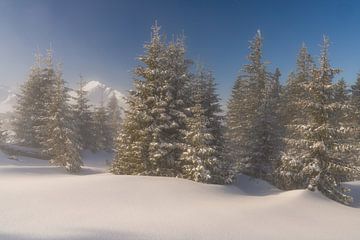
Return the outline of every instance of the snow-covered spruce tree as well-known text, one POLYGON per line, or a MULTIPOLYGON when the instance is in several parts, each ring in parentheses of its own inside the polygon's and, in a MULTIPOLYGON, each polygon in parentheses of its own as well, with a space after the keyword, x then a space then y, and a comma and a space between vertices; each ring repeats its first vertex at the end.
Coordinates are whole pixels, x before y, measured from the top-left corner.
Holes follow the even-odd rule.
POLYGON ((136 78, 134 82, 134 90, 130 91, 127 101, 128 108, 125 112, 125 118, 117 140, 116 153, 112 166, 111 171, 116 174, 132 174, 155 175, 155 171, 149 160, 149 149, 152 133, 155 129, 152 125, 153 120, 152 111, 156 99, 159 82, 165 80, 165 75, 164 66, 166 45, 163 38, 160 34, 160 27, 155 24, 152 28, 151 41, 144 46, 146 53, 138 59, 145 65, 136 68, 135 71, 136 78))
POLYGON ((191 87, 192 104, 190 108, 190 116, 186 119, 187 127, 185 134, 185 148, 182 157, 183 161, 187 162, 184 167, 185 170, 184 175, 190 175, 194 178, 187 177, 199 181, 214 183, 228 183, 232 181, 233 173, 232 164, 228 159, 224 157, 224 135, 223 137, 224 128, 222 125, 223 116, 221 115, 222 111, 220 107, 219 98, 217 94, 213 74, 209 71, 207 71, 202 68, 198 68, 197 72, 192 76, 191 87))
POLYGON ((303 108, 302 113, 308 115, 308 122, 305 124, 293 124, 292 127, 299 132, 296 139, 286 141, 294 147, 298 147, 296 151, 289 152, 282 163, 289 166, 296 164, 301 166, 300 171, 294 172, 288 171, 283 174, 291 181, 293 177, 290 175, 296 175, 300 178, 303 178, 308 189, 313 190, 317 189, 326 196, 341 203, 348 204, 352 201, 351 197, 347 195, 348 189, 341 185, 341 181, 359 173, 359 169, 354 166, 354 161, 357 157, 358 148, 352 138, 355 130, 340 121, 341 119, 334 119, 338 114, 341 109, 347 109, 347 104, 337 102, 334 97, 335 87, 332 81, 339 70, 331 67, 328 58, 328 49, 329 43, 328 39, 324 37, 320 59, 319 67, 313 70, 311 81, 305 84, 305 89, 309 96, 308 98, 303 100, 298 103, 303 108))
POLYGON ((31 69, 28 79, 20 88, 20 93, 17 97, 17 103, 15 109, 15 113, 14 128, 16 136, 20 143, 25 145, 32 146, 39 146, 38 138, 36 136, 34 128, 36 122, 39 116, 38 113, 38 107, 43 104, 37 99, 42 92, 40 92, 41 81, 40 77, 41 67, 41 61, 42 57, 37 53, 35 56, 35 62, 31 69))
POLYGON ((68 102, 69 99, 68 90, 65 86, 65 82, 62 78, 60 70, 56 72, 55 84, 52 98, 49 104, 49 117, 47 120, 45 128, 48 132, 48 137, 44 143, 45 151, 51 158, 50 163, 56 165, 61 166, 71 173, 79 172, 82 165, 81 158, 79 152, 80 148, 79 141, 76 130, 75 119, 74 121, 72 111, 68 102))
POLYGON ((160 28, 155 24, 153 29, 150 43, 145 45, 146 53, 138 59, 144 64, 135 69, 135 74, 137 78, 135 82, 135 89, 131 94, 128 102, 129 108, 126 115, 119 138, 117 152, 112 171, 118 173, 170 176, 182 176, 182 162, 180 158, 182 151, 184 140, 183 133, 185 129, 186 109, 188 105, 189 98, 187 87, 189 80, 188 67, 189 63, 185 58, 185 47, 182 39, 178 39, 165 45, 164 39, 160 34, 160 28), (134 166, 135 170, 129 167, 134 166))
POLYGON ((107 113, 108 125, 110 129, 110 134, 111 134, 110 138, 111 142, 111 149, 115 148, 114 147, 114 144, 119 133, 120 128, 122 121, 121 113, 121 109, 119 105, 118 100, 115 95, 114 93, 110 98, 106 109, 107 113))
POLYGON ((111 130, 110 128, 106 108, 104 104, 103 98, 102 98, 99 106, 95 108, 95 110, 93 114, 93 133, 95 148, 96 151, 102 150, 106 150, 108 151, 112 149, 112 140, 111 142, 112 136, 111 130))
POLYGON ((3 123, 0 121, 0 144, 3 143, 7 142, 6 141, 6 130, 2 128, 3 123))
POLYGON ((43 66, 40 70, 37 82, 38 91, 34 101, 35 105, 36 112, 32 116, 34 123, 33 130, 34 128, 35 136, 36 138, 42 148, 46 148, 48 139, 50 138, 49 134, 52 133, 46 127, 50 117, 50 105, 53 99, 52 98, 55 93, 54 93, 57 75, 54 64, 53 57, 53 53, 52 49, 48 49, 46 55, 43 60, 43 66))
POLYGON ((215 138, 210 132, 209 128, 207 128, 207 120, 204 113, 205 112, 200 103, 196 103, 193 107, 190 108, 191 112, 191 116, 187 118, 187 129, 185 132, 185 140, 184 149, 182 154, 180 158, 183 162, 183 177, 189 179, 200 182, 208 182, 212 179, 210 168, 217 168, 217 164, 216 151, 210 143, 215 138))
POLYGON ((313 77, 313 72, 315 68, 314 62, 307 49, 304 43, 299 52, 296 63, 296 70, 290 74, 282 96, 281 105, 282 124, 287 127, 285 128, 284 141, 285 145, 283 151, 280 162, 281 162, 276 171, 274 182, 278 187, 285 189, 305 188, 306 184, 302 176, 292 174, 292 172, 300 172, 302 169, 302 164, 294 159, 291 160, 290 157, 298 152, 301 146, 294 141, 294 139, 301 139, 302 135, 294 126, 297 126, 307 124, 309 116, 303 112, 303 101, 309 101, 309 94, 306 87, 313 77))
POLYGON ((275 183, 275 171, 278 167, 280 163, 280 152, 282 149, 282 138, 284 130, 281 117, 280 108, 280 94, 281 88, 279 80, 281 74, 279 69, 277 68, 272 76, 270 76, 266 87, 265 97, 259 111, 259 116, 255 123, 255 137, 259 139, 253 146, 253 152, 258 152, 257 157, 263 160, 264 167, 263 165, 264 174, 262 178, 275 183))
POLYGON ((272 87, 274 78, 273 75, 268 73, 262 60, 262 40, 259 30, 250 44, 250 53, 248 57, 249 63, 244 66, 240 75, 235 83, 230 100, 228 104, 227 123, 227 139, 229 150, 232 156, 233 160, 237 162, 238 171, 242 172, 251 176, 267 179, 271 178, 273 162, 273 156, 268 154, 269 150, 274 153, 272 138, 277 134, 272 132, 276 123, 268 121, 276 121, 276 118, 272 116, 276 112, 269 112, 269 105, 272 100, 274 86, 272 87))
POLYGON ((93 137, 94 138, 92 130, 93 128, 92 121, 92 112, 90 109, 91 105, 88 103, 89 101, 86 96, 86 92, 84 89, 86 82, 81 75, 80 77, 79 87, 76 91, 77 95, 76 93, 75 103, 73 107, 74 115, 78 129, 77 131, 78 133, 82 149, 94 149, 93 137))

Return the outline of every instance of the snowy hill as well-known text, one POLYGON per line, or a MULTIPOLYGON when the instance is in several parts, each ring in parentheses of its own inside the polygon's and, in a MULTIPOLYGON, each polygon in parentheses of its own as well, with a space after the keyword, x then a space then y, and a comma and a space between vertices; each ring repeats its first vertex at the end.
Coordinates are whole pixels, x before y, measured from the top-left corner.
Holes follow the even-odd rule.
MULTIPOLYGON (((302 190, 283 192, 260 180, 252 180, 245 176, 240 176, 234 186, 207 185, 176 178, 129 176, 118 176, 106 173, 106 160, 112 159, 110 155, 105 153, 92 154, 88 152, 84 154, 85 167, 80 176, 67 174, 62 169, 48 165, 46 161, 27 158, 17 160, 10 160, 0 152, 0 239, 5 240, 62 239, 111 240, 146 239, 163 240, 182 239, 211 240, 244 239, 248 240, 263 239, 328 239, 359 239, 360 209, 356 207, 348 207, 332 201, 318 193, 302 190)), ((360 192, 360 182, 350 183, 354 196, 360 192)))
MULTIPOLYGON (((122 108, 126 108, 126 104, 124 98, 124 94, 117 90, 109 87, 97 81, 91 81, 86 84, 85 89, 87 92, 87 96, 89 99, 89 101, 92 105, 97 106, 100 104, 102 96, 105 104, 106 104, 112 95, 115 94, 119 102, 119 104, 122 108)), ((8 87, 0 85, 0 113, 12 112, 16 103, 16 96, 15 92, 8 87)), ((70 95, 74 97, 76 96, 75 91, 70 91, 70 95)))

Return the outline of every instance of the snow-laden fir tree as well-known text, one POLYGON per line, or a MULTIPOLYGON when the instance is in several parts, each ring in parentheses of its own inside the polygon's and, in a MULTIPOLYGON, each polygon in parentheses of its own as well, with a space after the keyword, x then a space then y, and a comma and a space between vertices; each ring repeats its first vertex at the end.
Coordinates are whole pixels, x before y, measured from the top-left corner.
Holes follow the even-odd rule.
POLYGON ((190 108, 191 112, 191 116, 187 118, 187 129, 185 132, 185 140, 184 149, 182 154, 180 158, 183 162, 183 177, 189 179, 200 182, 209 182, 212 178, 211 174, 210 169, 214 168, 218 168, 218 160, 216 156, 216 151, 214 147, 209 143, 214 140, 214 136, 210 132, 209 128, 207 126, 207 120, 204 113, 205 112, 200 103, 196 103, 193 107, 190 108))
MULTIPOLYGON (((196 181, 204 181, 214 183, 228 183, 232 181, 233 173, 232 165, 231 161, 224 156, 224 138, 223 134, 224 130, 222 123, 223 118, 218 96, 216 93, 216 87, 212 73, 200 67, 192 77, 191 88, 192 104, 190 108, 190 116, 186 119, 187 127, 185 137, 185 149, 182 157, 184 161, 192 161, 192 164, 188 162, 185 167, 192 175, 197 174, 203 177, 194 179, 196 181), (200 173, 195 171, 200 169, 200 173), (207 176, 203 175, 207 171, 207 176)), ((190 173, 186 170, 185 175, 190 173)))
POLYGON ((44 143, 45 151, 51 158, 50 163, 56 165, 61 166, 71 173, 79 172, 82 165, 81 157, 79 152, 80 148, 79 140, 77 135, 76 126, 72 111, 68 102, 69 99, 68 90, 65 86, 65 82, 62 78, 60 70, 56 74, 54 90, 48 110, 49 117, 47 120, 45 128, 48 132, 46 142, 44 143))
POLYGON ((189 80, 188 67, 188 62, 185 58, 185 47, 182 39, 178 39, 166 44, 163 37, 160 34, 160 28, 155 24, 152 30, 151 42, 145 45, 146 53, 138 59, 144 64, 135 69, 135 74, 137 78, 135 82, 135 90, 131 92, 128 102, 129 109, 126 113, 126 117, 118 140, 117 154, 111 170, 115 173, 140 174, 170 176, 182 176, 182 162, 180 158, 184 140, 183 132, 185 129, 186 109, 188 105, 189 98, 187 88, 189 80))
POLYGON ((88 93, 84 89, 86 82, 81 75, 80 78, 79 87, 76 91, 75 103, 73 107, 75 120, 77 121, 78 133, 81 144, 82 149, 94 149, 94 144, 93 140, 94 136, 92 130, 93 130, 91 106, 88 99, 86 95, 88 93))
POLYGON ((153 121, 152 110, 157 92, 158 82, 165 79, 165 75, 164 66, 166 45, 163 38, 160 34, 160 27, 155 24, 152 28, 151 41, 144 46, 146 53, 138 59, 145 65, 136 68, 135 73, 137 77, 134 82, 134 90, 130 91, 127 101, 128 108, 125 112, 125 118, 117 140, 116 153, 112 166, 111 171, 116 174, 155 174, 149 160, 149 148, 153 130, 155 129, 151 127, 153 121))
POLYGON ((276 89, 273 85, 274 76, 266 71, 266 67, 262 60, 262 38, 259 30, 250 44, 250 53, 248 56, 249 63, 244 66, 241 73, 236 81, 228 104, 227 123, 227 140, 230 154, 233 160, 237 162, 237 168, 238 170, 251 176, 268 179, 272 175, 273 155, 269 155, 268 152, 274 153, 272 138, 277 134, 272 131, 279 131, 272 126, 276 125, 277 118, 273 116, 276 112, 268 112, 273 101, 271 96, 276 96, 271 92, 276 89))
POLYGON ((111 149, 115 148, 114 147, 114 144, 119 133, 120 128, 122 121, 121 112, 122 110, 119 105, 118 100, 115 95, 114 93, 110 98, 106 109, 107 113, 108 125, 110 129, 110 134, 111 134, 110 138, 111 142, 111 149))
POLYGON ((3 143, 7 142, 6 141, 7 134, 6 130, 2 128, 3 123, 0 121, 0 144, 3 143))
POLYGON ((106 108, 104 105, 104 101, 102 96, 101 100, 100 105, 96 107, 92 117, 93 121, 93 135, 94 147, 96 151, 102 150, 106 150, 108 151, 112 149, 112 136, 111 129, 109 125, 108 117, 107 113, 106 108))
MULTIPOLYGON (((360 128, 360 72, 359 74, 358 72, 357 77, 355 84, 351 86, 350 104, 351 104, 353 112, 352 110, 352 112, 350 121, 358 128, 360 128)), ((359 142, 360 142, 360 134, 358 133, 355 137, 356 141, 359 142)), ((357 166, 360 166, 360 160, 358 163, 357 161, 357 166)))
POLYGON ((292 179, 302 178, 308 189, 313 190, 317 189, 326 196, 341 203, 348 204, 352 201, 351 197, 347 195, 348 189, 341 184, 341 180, 350 178, 359 173, 359 169, 354 166, 354 162, 358 155, 358 147, 353 138, 356 129, 342 122, 341 119, 334 119, 338 114, 340 110, 344 109, 343 114, 346 114, 347 104, 337 101, 334 96, 336 85, 333 84, 333 80, 339 70, 331 67, 329 62, 328 53, 329 40, 324 37, 320 59, 319 67, 313 70, 311 80, 304 86, 309 97, 298 102, 302 109, 302 113, 308 116, 308 121, 304 124, 300 124, 293 123, 290 127, 298 131, 297 139, 287 139, 287 144, 292 147, 292 151, 286 152, 282 160, 282 168, 285 171, 280 171, 280 174, 291 183, 292 179))
POLYGON ((48 49, 46 55, 43 60, 43 66, 40 70, 37 82, 37 86, 38 90, 37 95, 34 100, 34 106, 36 110, 33 114, 32 117, 34 124, 33 128, 35 133, 36 138, 42 148, 47 148, 47 142, 50 137, 51 132, 46 127, 48 122, 51 117, 50 112, 50 105, 53 99, 53 98, 57 76, 56 70, 54 65, 53 54, 52 49, 48 49))
MULTIPOLYGON (((155 101, 150 113, 153 118, 151 126, 152 132, 151 140, 149 148, 149 160, 156 175, 171 176, 180 176, 182 173, 182 162, 180 158, 182 151, 182 145, 184 141, 183 131, 186 127, 187 109, 190 103, 190 97, 187 90, 190 77, 188 71, 189 62, 185 57, 185 49, 183 37, 169 43, 164 53, 164 63, 163 76, 155 81, 156 89, 153 96, 155 101)), ((139 70, 140 75, 145 72, 139 70)))
MULTIPOLYGON (((297 139, 302 137, 298 130, 291 125, 298 125, 307 124, 309 115, 303 113, 303 101, 308 101, 309 97, 309 94, 306 87, 313 77, 313 73, 315 66, 314 62, 304 43, 299 52, 296 63, 296 70, 289 75, 282 98, 281 105, 281 115, 282 123, 285 127, 286 125, 284 138, 285 148, 283 151, 287 153, 282 155, 280 161, 288 161, 287 156, 288 155, 296 154, 299 150, 300 146, 293 147, 290 143, 291 143, 293 139, 297 139)), ((304 178, 290 173, 293 172, 300 172, 302 168, 302 165, 295 164, 287 165, 285 169, 283 164, 280 165, 276 172, 276 176, 274 182, 277 186, 286 189, 305 188, 304 178)))
POLYGON ((274 183, 274 173, 280 163, 280 152, 282 148, 282 141, 281 139, 284 131, 280 111, 280 94, 281 88, 279 80, 281 74, 279 69, 277 68, 272 76, 270 76, 266 86, 266 92, 262 104, 258 110, 259 115, 257 119, 254 123, 254 137, 260 140, 255 141, 252 147, 252 152, 257 152, 256 157, 263 160, 259 162, 264 166, 255 166, 254 171, 259 171, 255 169, 262 169, 263 173, 261 177, 274 183))
POLYGON ((38 108, 44 103, 39 102, 37 98, 43 93, 40 90, 41 82, 40 75, 41 69, 42 63, 41 65, 42 58, 39 54, 35 54, 35 62, 31 69, 28 79, 20 88, 20 93, 17 97, 17 103, 15 109, 15 115, 14 128, 16 136, 20 143, 25 145, 32 146, 38 146, 40 145, 34 129, 36 123, 39 116, 38 113, 38 108))

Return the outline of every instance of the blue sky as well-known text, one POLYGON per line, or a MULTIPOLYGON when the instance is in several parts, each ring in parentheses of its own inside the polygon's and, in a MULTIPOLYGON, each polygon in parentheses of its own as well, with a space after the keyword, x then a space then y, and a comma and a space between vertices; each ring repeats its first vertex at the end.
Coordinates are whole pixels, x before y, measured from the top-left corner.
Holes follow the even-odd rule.
POLYGON ((314 57, 318 56, 322 34, 328 35, 332 43, 330 53, 332 65, 343 69, 342 75, 348 83, 353 83, 360 68, 360 1, 340 0, 315 1, 305 0, 300 1, 282 0, 265 1, 247 0, 141 0, 108 1, 104 0, 54 0, 32 1, 0 0, 0 84, 17 87, 24 81, 33 61, 33 56, 37 48, 44 52, 51 44, 55 52, 56 60, 62 62, 65 80, 73 87, 78 80, 79 73, 89 80, 98 80, 124 91, 132 87, 132 69, 138 64, 136 57, 142 54, 144 43, 149 40, 151 26, 156 19, 168 37, 185 32, 188 51, 188 57, 198 60, 214 71, 220 94, 225 101, 228 97, 235 79, 241 67, 246 61, 248 50, 248 42, 259 28, 264 38, 264 59, 270 62, 269 69, 280 68, 283 82, 294 66, 296 55, 301 44, 305 42, 314 57))

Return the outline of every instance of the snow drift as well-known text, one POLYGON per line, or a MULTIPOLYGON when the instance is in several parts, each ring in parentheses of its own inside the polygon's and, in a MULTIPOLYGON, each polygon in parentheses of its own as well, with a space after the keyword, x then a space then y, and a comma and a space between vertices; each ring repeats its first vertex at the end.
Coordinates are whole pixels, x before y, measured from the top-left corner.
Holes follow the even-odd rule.
MULTIPOLYGON (((80 175, 66 174, 63 169, 48 165, 47 161, 29 158, 10 159, 0 152, 0 240, 63 239, 108 239, 112 240, 125 239, 212 239, 216 240, 225 239, 359 239, 360 210, 356 204, 351 208, 327 199, 318 193, 302 190, 283 192, 262 181, 251 179, 246 176, 239 176, 234 186, 225 186, 201 184, 182 179, 159 177, 119 176, 106 173, 107 162, 113 157, 106 153, 92 154, 88 151, 83 155, 85 166, 80 175)), ((350 183, 354 195, 359 201, 360 182, 350 183)))

